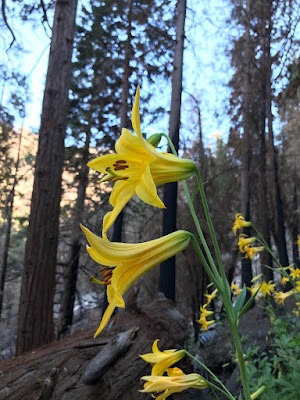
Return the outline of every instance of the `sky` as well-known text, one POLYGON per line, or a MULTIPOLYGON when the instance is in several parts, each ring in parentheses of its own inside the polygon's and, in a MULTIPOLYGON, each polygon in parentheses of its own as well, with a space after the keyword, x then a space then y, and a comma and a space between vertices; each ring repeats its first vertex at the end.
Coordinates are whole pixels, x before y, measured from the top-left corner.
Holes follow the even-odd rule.
MULTIPOLYGON (((224 55, 225 45, 228 41, 228 33, 225 28, 225 22, 230 14, 230 9, 224 7, 224 0, 210 0, 204 1, 188 0, 188 5, 186 19, 186 34, 184 58, 184 68, 182 104, 182 132, 185 141, 190 141, 197 135, 198 129, 193 111, 194 103, 190 94, 200 99, 201 105, 202 127, 205 143, 209 145, 221 136, 226 138, 229 130, 230 122, 225 110, 229 95, 229 89, 225 86, 231 76, 229 60, 224 55), (191 132, 190 126, 194 126, 191 132)), ((25 127, 37 131, 39 127, 44 87, 49 54, 51 32, 49 28, 44 28, 38 24, 33 28, 31 23, 18 24, 11 21, 17 40, 24 47, 25 53, 14 56, 2 53, 1 62, 13 62, 14 66, 29 77, 31 102, 27 106, 25 120, 18 123, 24 123, 25 127)), ((149 134, 159 131, 168 132, 168 113, 166 112, 164 117, 154 126, 148 128, 149 134)), ((159 96, 160 104, 168 111, 170 104, 171 82, 164 97, 159 96)), ((8 31, 0 43, 2 49, 8 45, 10 37, 8 31)), ((83 2, 79 1, 78 16, 83 2)), ((49 21, 52 16, 49 12, 49 21)))

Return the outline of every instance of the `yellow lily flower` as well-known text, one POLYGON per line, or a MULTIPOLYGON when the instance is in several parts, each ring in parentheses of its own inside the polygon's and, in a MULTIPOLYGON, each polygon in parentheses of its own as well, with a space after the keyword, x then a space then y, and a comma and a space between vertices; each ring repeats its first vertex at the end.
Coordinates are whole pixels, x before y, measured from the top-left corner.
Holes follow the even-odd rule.
POLYGON ((258 300, 258 294, 257 289, 261 286, 258 284, 254 284, 256 285, 251 285, 251 287, 247 287, 247 288, 250 292, 252 297, 257 291, 257 293, 255 299, 258 300))
POLYGON ((239 249, 241 253, 245 253, 246 252, 245 247, 249 245, 257 239, 256 237, 248 237, 248 236, 244 234, 240 234, 238 243, 239 249))
POLYGON ((206 318, 206 317, 201 316, 199 320, 196 321, 199 323, 200 323, 201 327, 204 331, 208 331, 209 326, 213 325, 213 324, 217 321, 213 320, 208 321, 206 318))
POLYGON ((235 217, 235 221, 232 229, 234 233, 235 236, 238 229, 242 229, 243 227, 247 227, 252 225, 250 221, 246 221, 244 217, 243 217, 241 213, 237 213, 235 217))
POLYGON ((195 373, 185 375, 182 370, 176 367, 168 369, 168 376, 145 376, 140 379, 147 381, 144 385, 144 389, 139 392, 146 393, 155 393, 156 400, 164 400, 168 397, 174 393, 181 393, 183 390, 191 388, 198 389, 204 389, 208 387, 208 385, 201 376, 195 373))
POLYGON ((125 307, 123 296, 130 286, 141 276, 158 264, 184 250, 188 245, 192 235, 188 232, 183 230, 174 232, 158 239, 142 243, 132 244, 113 242, 103 239, 94 234, 88 229, 80 225, 91 247, 87 246, 87 250, 90 256, 98 263, 106 266, 100 270, 104 278, 104 282, 99 281, 92 277, 93 282, 101 283, 107 286, 107 296, 109 304, 104 314, 99 327, 96 332, 95 337, 101 332, 109 320, 113 312, 116 307, 125 307))
POLYGON ((289 278, 285 276, 283 276, 281 280, 281 283, 284 287, 288 281, 289 283, 289 278))
POLYGON ((207 293, 204 294, 204 295, 207 299, 207 304, 211 303, 212 300, 216 297, 218 290, 219 289, 215 289, 211 294, 207 293))
POLYGON ((204 304, 206 305, 200 307, 200 317, 199 321, 196 322, 199 322, 201 318, 206 318, 206 317, 214 314, 214 312, 212 311, 208 311, 206 308, 208 304, 204 304))
POLYGON ((295 293, 295 289, 293 289, 289 291, 284 293, 285 292, 280 292, 274 293, 274 298, 276 302, 280 304, 284 304, 284 301, 289 297, 295 293))
POLYGON ((294 281, 296 278, 300 278, 300 269, 298 268, 293 268, 289 269, 291 270, 290 274, 289 274, 294 281))
POLYGON ((139 355, 143 360, 151 364, 154 364, 152 368, 151 375, 158 376, 163 376, 164 372, 168 370, 170 366, 181 360, 185 356, 185 351, 183 350, 172 349, 163 351, 163 352, 159 350, 157 344, 159 340, 155 340, 152 347, 152 353, 148 353, 144 355, 139 355))
POLYGON ((264 281, 263 281, 259 291, 262 293, 263 297, 267 297, 265 296, 269 295, 275 291, 275 284, 272 283, 272 280, 271 280, 267 283, 264 281))
POLYGON ((161 208, 165 207, 163 203, 158 196, 156 186, 163 184, 187 179, 193 175, 196 169, 195 163, 191 160, 187 159, 181 159, 169 153, 160 153, 149 143, 144 139, 140 127, 139 104, 139 88, 138 86, 132 111, 132 124, 135 135, 123 127, 122 133, 115 145, 116 154, 109 154, 99 157, 88 163, 88 166, 106 175, 101 181, 113 180, 115 184, 110 196, 110 204, 115 208, 105 215, 103 223, 103 237, 106 238, 106 234, 108 230, 112 225, 121 211, 128 202, 135 194, 139 196, 141 200, 150 205, 161 208))
POLYGON ((246 253, 245 258, 248 258, 252 260, 255 254, 256 254, 263 251, 264 249, 264 247, 263 246, 257 247, 253 247, 249 244, 244 247, 244 252, 246 253))

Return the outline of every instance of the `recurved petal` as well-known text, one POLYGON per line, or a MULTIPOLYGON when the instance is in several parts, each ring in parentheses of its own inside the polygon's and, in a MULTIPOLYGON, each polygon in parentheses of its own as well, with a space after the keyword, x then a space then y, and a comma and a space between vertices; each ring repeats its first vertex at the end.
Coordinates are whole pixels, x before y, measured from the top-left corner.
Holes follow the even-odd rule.
POLYGON ((115 221, 118 216, 122 210, 135 193, 136 182, 126 181, 117 181, 115 184, 110 196, 109 200, 112 206, 114 207, 112 211, 108 212, 105 216, 103 222, 103 235, 105 238, 106 233, 115 221))
POLYGON ((138 196, 139 196, 141 200, 150 205, 155 206, 153 207, 165 208, 165 206, 158 196, 156 186, 154 182, 151 174, 149 165, 148 165, 145 170, 141 177, 140 181, 137 183, 135 191, 138 196))
POLYGON ((140 126, 139 104, 140 96, 140 89, 138 85, 135 97, 135 99, 132 110, 132 125, 135 132, 140 138, 142 138, 142 134, 140 126))

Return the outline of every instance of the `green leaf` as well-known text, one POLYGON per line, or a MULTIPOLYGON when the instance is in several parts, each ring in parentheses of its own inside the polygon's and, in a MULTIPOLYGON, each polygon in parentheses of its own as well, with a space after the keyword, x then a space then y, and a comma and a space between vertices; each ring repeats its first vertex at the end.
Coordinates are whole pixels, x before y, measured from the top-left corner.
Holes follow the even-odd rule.
POLYGON ((239 314, 239 313, 242 308, 245 301, 247 289, 245 285, 245 283, 243 287, 243 288, 237 299, 234 309, 234 313, 237 318, 239 314))
POLYGON ((240 312, 238 318, 241 318, 243 314, 244 315, 247 312, 251 305, 257 295, 258 291, 259 291, 261 286, 257 289, 257 290, 250 298, 244 306, 240 312))

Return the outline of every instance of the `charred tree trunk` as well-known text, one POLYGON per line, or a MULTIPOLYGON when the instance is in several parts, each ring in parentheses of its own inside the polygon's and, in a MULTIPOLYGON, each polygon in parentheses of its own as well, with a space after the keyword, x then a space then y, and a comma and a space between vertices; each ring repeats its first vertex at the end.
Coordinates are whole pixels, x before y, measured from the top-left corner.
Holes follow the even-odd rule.
POLYGON ((267 21, 268 25, 266 39, 267 72, 266 77, 266 103, 268 126, 268 146, 270 161, 271 187, 272 204, 273 206, 274 236, 278 250, 280 263, 284 267, 289 265, 286 242, 284 218, 280 189, 278 171, 278 158, 274 143, 273 123, 272 106, 272 89, 271 85, 272 69, 271 48, 270 48, 272 25, 272 1, 268 0, 267 5, 267 21))
MULTIPOLYGON (((174 55, 174 60, 172 76, 172 87, 171 104, 169 124, 169 135, 175 147, 177 152, 179 148, 180 111, 181 107, 182 79, 183 71, 183 61, 184 41, 185 31, 184 27, 185 23, 186 7, 186 0, 178 0, 177 5, 176 34, 176 39, 174 55)), ((176 230, 177 195, 177 182, 173 182, 165 185, 164 190, 164 202, 166 209, 163 213, 163 226, 162 230, 164 235, 168 234, 176 230)), ((164 293, 166 297, 174 301, 175 301, 175 256, 161 263, 159 283, 159 291, 164 293)))
POLYGON ((12 221, 12 217, 14 205, 15 189, 17 185, 18 181, 18 173, 20 161, 20 157, 21 147, 22 141, 23 129, 22 127, 19 136, 18 150, 17 157, 15 165, 15 173, 11 190, 9 196, 9 200, 7 208, 6 224, 5 228, 4 237, 3 251, 1 261, 0 272, 1 270, 0 281, 0 321, 1 319, 2 312, 3 306, 3 302, 5 282, 6 277, 9 247, 11 231, 12 221))
MULTIPOLYGON (((245 68, 244 85, 243 114, 243 144, 241 174, 241 211, 246 220, 250 221, 250 173, 251 151, 251 139, 250 135, 251 125, 251 119, 250 115, 251 109, 251 98, 250 89, 251 85, 250 66, 251 57, 250 26, 250 10, 251 0, 247 0, 246 5, 246 15, 245 38, 245 68)), ((252 274, 252 265, 251 260, 244 257, 242 257, 242 284, 244 284, 248 287, 251 286, 252 274)), ((243 228, 243 233, 250 236, 250 227, 243 228)), ((246 296, 249 296, 248 291, 246 296)))
POLYGON ((91 135, 90 128, 87 127, 85 143, 83 150, 81 163, 82 165, 78 178, 78 185, 76 202, 74 208, 71 241, 71 247, 69 261, 65 271, 64 282, 64 287, 61 304, 61 316, 60 327, 58 337, 64 336, 68 332, 69 328, 72 324, 73 316, 73 312, 76 290, 80 253, 80 236, 81 232, 80 225, 84 209, 84 204, 88 182, 89 169, 87 165, 89 158, 89 150, 91 135))
POLYGON ((53 302, 55 286, 56 252, 57 253, 62 174, 64 158, 64 144, 68 103, 68 96, 71 74, 71 61, 72 55, 77 1, 56 0, 56 2, 48 68, 44 95, 34 182, 24 263, 19 314, 19 321, 17 343, 17 355, 38 347, 53 340, 54 331, 53 314, 53 302))

